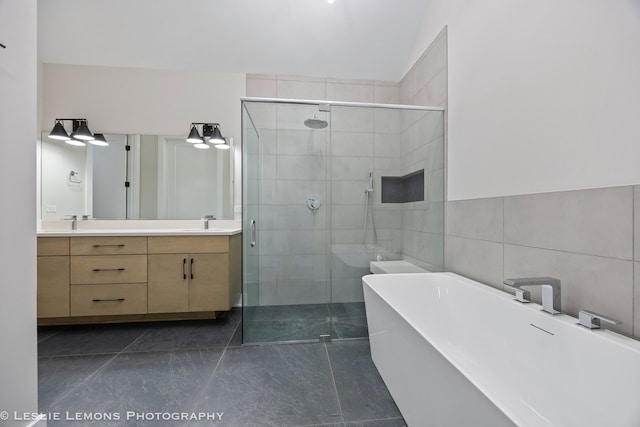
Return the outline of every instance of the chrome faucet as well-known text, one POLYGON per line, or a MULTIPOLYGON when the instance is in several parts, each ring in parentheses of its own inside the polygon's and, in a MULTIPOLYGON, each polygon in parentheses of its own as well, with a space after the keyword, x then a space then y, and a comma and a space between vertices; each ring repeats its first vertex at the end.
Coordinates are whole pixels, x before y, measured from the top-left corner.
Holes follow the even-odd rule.
POLYGON ((601 325, 601 321, 603 321, 614 325, 618 325, 623 323, 619 321, 605 316, 597 313, 586 310, 581 310, 579 313, 579 320, 578 324, 587 328, 592 329, 600 329, 601 325))
POLYGON ((561 280, 550 277, 533 277, 531 278, 517 278, 507 279, 503 281, 504 289, 508 289, 515 290, 515 299, 520 302, 526 303, 531 302, 530 292, 521 289, 522 287, 537 286, 542 286, 542 310, 551 314, 559 314, 561 311, 561 280))
POLYGON ((77 215, 71 215, 67 216, 71 221, 71 230, 73 231, 77 230, 77 215))
POLYGON ((216 220, 216 219, 215 215, 207 215, 203 218, 204 222, 204 229, 207 230, 209 229, 209 221, 212 220, 216 220))

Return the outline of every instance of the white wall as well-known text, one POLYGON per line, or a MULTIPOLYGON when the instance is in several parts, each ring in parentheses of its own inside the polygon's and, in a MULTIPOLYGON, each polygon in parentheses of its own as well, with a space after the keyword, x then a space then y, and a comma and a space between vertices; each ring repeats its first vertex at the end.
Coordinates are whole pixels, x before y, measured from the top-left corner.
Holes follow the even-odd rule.
MULTIPOLYGON (((0 186, 3 206, 11 205, 10 209, 0 209, 0 340, 2 351, 0 367, 0 411, 37 412, 37 406, 36 287, 36 241, 35 237, 36 205, 34 194, 36 187, 36 81, 37 77, 36 48, 36 0, 5 0, 0 2, 0 42, 8 47, 0 50, 0 186)), ((0 424, 10 426, 27 425, 25 421, 15 422, 0 420, 0 424)))
POLYGON ((542 0, 533 2, 528 0, 435 0, 430 4, 409 68, 444 26, 448 26, 449 113, 448 136, 448 196, 450 200, 622 185, 640 183, 640 128, 637 124, 640 111, 640 4, 637 0, 542 0))
POLYGON ((80 117, 88 119, 90 129, 95 132, 131 134, 188 135, 191 122, 220 122, 223 136, 234 136, 238 141, 241 133, 240 116, 240 98, 245 95, 246 78, 244 74, 191 71, 177 71, 50 64, 43 64, 43 130, 51 130, 55 117, 80 117))

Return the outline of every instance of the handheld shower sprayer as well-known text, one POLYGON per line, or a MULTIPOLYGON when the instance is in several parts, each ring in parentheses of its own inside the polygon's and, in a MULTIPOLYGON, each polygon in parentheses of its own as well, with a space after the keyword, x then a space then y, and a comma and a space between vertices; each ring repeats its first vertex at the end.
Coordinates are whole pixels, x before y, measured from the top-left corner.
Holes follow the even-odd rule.
POLYGON ((369 181, 368 188, 367 186, 364 190, 365 194, 368 194, 373 192, 374 191, 373 184, 373 176, 371 171, 369 174, 369 181))

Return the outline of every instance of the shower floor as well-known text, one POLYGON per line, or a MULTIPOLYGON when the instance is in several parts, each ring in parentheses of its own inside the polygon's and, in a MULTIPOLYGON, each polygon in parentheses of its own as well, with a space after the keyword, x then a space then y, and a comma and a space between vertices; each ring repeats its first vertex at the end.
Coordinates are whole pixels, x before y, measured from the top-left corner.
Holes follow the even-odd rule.
POLYGON ((317 341, 321 335, 329 334, 334 339, 368 338, 368 333, 364 303, 359 301, 354 303, 336 303, 245 307, 243 322, 243 340, 244 344, 275 342, 300 341, 317 341))

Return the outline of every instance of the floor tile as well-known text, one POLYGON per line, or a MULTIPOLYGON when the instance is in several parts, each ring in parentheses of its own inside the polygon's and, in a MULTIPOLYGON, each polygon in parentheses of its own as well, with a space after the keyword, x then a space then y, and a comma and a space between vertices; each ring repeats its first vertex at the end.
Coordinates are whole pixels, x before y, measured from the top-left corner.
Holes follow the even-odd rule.
POLYGON ((407 427, 407 425, 403 419, 404 418, 393 418, 389 419, 385 419, 368 421, 364 421, 345 423, 343 427, 407 427))
POLYGON ((342 321, 338 320, 333 322, 334 329, 336 333, 336 339, 368 338, 368 330, 366 318, 353 318, 351 319, 346 319, 342 321))
MULTIPOLYGON (((204 349, 200 350, 188 350, 136 353, 121 353, 102 370, 55 405, 54 410, 63 413, 120 413, 120 420, 107 423, 82 421, 83 426, 102 426, 158 425, 163 422, 155 420, 134 422, 125 418, 128 411, 136 413, 159 412, 167 413, 192 411, 220 358, 223 353, 223 349, 204 349)), ((49 422, 50 426, 80 425, 62 422, 49 422)), ((169 425, 184 425, 188 423, 173 422, 169 425)))
POLYGON ((124 350, 126 352, 153 351, 218 347, 224 347, 228 344, 241 320, 241 314, 239 310, 234 310, 217 319, 170 322, 160 322, 153 324, 147 332, 124 350))
POLYGON ((39 411, 43 412, 47 412, 51 410, 53 404, 87 379, 110 360, 114 358, 113 354, 107 355, 68 356, 58 357, 42 357, 38 359, 38 395, 39 411))
MULTIPOLYGON (((279 427, 338 422, 343 422, 324 345, 317 344, 274 345, 228 348, 195 411, 214 411, 224 412, 223 421, 215 425, 224 426, 270 426, 279 427)), ((203 423, 192 422, 190 426, 207 425, 203 423)))
POLYGON ((324 320, 310 320, 248 321, 244 321, 244 344, 283 341, 312 340, 318 340, 320 335, 329 334, 333 332, 331 323, 324 320))
POLYGON ((39 326, 37 329, 37 342, 41 342, 54 336, 62 331, 68 327, 64 326, 39 326))
POLYGON ((345 422, 364 420, 375 420, 379 419, 401 417, 400 413, 371 359, 368 340, 359 340, 357 341, 333 342, 327 346, 339 398, 345 422))
POLYGON ((287 320, 320 319, 325 320, 329 315, 329 310, 327 304, 302 304, 300 305, 288 305, 266 306, 261 306, 245 308, 245 315, 244 320, 253 321, 283 321, 287 320))
POLYGON ((100 325, 91 325, 71 326, 54 335, 49 338, 38 343, 38 356, 80 355, 93 354, 116 353, 120 352, 149 329, 149 325, 132 323, 134 324, 100 325))
POLYGON ((366 318, 365 306, 363 302, 356 302, 354 303, 333 303, 329 304, 330 312, 332 317, 337 317, 339 320, 353 318, 366 318))

